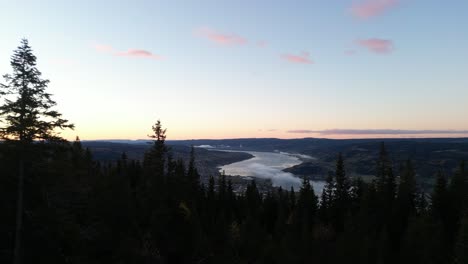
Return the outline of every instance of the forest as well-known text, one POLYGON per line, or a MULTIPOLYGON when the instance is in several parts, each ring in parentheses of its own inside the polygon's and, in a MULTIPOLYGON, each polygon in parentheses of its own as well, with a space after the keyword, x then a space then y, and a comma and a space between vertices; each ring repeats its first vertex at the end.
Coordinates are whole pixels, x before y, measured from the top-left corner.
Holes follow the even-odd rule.
POLYGON ((74 127, 54 109, 56 104, 47 90, 48 80, 43 79, 36 65, 36 59, 27 40, 23 40, 11 59, 12 73, 4 76, 5 83, 1 85, 1 95, 4 102, 0 107, 1 132, 0 153, 0 263, 364 263, 468 263, 468 173, 463 160, 454 174, 438 173, 434 189, 429 194, 420 188, 415 178, 416 173, 411 160, 398 164, 393 163, 383 142, 380 146, 375 178, 370 181, 349 177, 346 172, 346 162, 340 153, 336 153, 336 166, 329 174, 322 194, 318 198, 306 177, 298 190, 277 188, 267 192, 260 192, 253 179, 242 192, 234 192, 228 175, 213 175, 207 184, 202 184, 196 165, 197 151, 193 147, 189 163, 174 159, 166 142, 166 130, 158 120, 152 127, 152 146, 145 154, 143 160, 131 160, 124 152, 116 162, 97 162, 89 149, 84 148, 78 138, 73 142, 66 141, 55 131, 74 127))

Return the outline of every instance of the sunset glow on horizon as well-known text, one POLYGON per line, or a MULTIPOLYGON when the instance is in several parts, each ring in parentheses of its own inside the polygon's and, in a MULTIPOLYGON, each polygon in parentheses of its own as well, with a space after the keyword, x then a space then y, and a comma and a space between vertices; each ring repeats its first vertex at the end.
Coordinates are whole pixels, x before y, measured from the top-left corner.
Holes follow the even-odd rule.
POLYGON ((462 25, 468 24, 468 1, 454 0, 449 4, 439 1, 379 0, 307 1, 164 1, 65 1, 53 0, 44 9, 42 0, 25 3, 2 2, 0 57, 0 75, 11 73, 10 56, 23 37, 28 39, 37 58, 37 65, 43 76, 51 81, 48 89, 64 117, 76 125, 75 131, 61 131, 64 137, 72 141, 77 135, 84 140, 111 139, 145 139, 151 132, 151 126, 159 119, 167 130, 168 139, 281 138, 399 138, 468 137, 468 123, 465 116, 468 111, 468 35, 462 25))

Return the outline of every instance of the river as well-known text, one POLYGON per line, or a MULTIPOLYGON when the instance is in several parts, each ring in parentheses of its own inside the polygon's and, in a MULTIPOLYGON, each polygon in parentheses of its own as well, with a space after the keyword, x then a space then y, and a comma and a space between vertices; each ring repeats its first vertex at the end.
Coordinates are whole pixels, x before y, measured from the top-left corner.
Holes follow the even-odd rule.
MULTIPOLYGON (((253 155, 253 157, 246 160, 225 165, 220 167, 220 171, 224 171, 226 175, 236 176, 257 177, 255 178, 271 179, 273 186, 280 186, 284 189, 289 189, 292 187, 297 191, 301 185, 301 179, 295 175, 291 173, 282 170, 302 163, 302 159, 313 158, 303 155, 298 155, 281 152, 267 152, 245 151, 236 151, 239 152, 244 152, 253 155)), ((321 181, 310 181, 313 187, 316 195, 321 195, 325 182, 321 181)))

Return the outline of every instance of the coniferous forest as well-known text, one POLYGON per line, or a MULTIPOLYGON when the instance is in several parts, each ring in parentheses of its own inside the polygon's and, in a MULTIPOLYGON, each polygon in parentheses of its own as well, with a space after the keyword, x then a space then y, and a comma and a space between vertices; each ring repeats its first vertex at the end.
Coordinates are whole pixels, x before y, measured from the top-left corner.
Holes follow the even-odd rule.
POLYGON ((371 181, 348 177, 346 171, 346 162, 340 153, 336 154, 336 169, 329 174, 323 193, 318 198, 306 177, 298 190, 277 188, 263 193, 259 192, 254 179, 242 192, 235 192, 228 176, 214 174, 206 185, 202 183, 196 165, 197 154, 193 147, 189 164, 172 158, 171 150, 166 143, 166 130, 158 120, 152 127, 152 146, 142 161, 128 159, 125 153, 114 163, 102 163, 95 161, 90 150, 83 148, 79 140, 68 142, 61 138, 57 131, 74 127, 55 110, 55 103, 46 89, 48 83, 36 67, 36 59, 27 41, 23 40, 11 59, 12 73, 5 75, 2 91, 1 119, 0 170, 0 263, 249 263, 425 263, 468 263, 468 172, 463 161, 454 175, 439 174, 432 192, 419 189, 411 159, 403 164, 393 164, 383 142, 377 162, 377 176, 371 181))

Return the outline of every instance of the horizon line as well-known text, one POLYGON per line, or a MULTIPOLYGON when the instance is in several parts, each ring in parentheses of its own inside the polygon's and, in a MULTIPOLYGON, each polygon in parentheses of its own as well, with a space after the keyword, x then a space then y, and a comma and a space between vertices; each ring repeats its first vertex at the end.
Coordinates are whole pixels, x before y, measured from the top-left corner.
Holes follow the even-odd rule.
MULTIPOLYGON (((360 137, 340 138, 318 137, 302 137, 292 138, 270 137, 247 137, 225 138, 204 138, 182 139, 166 139, 166 142, 175 141, 193 141, 214 140, 212 141, 221 140, 236 140, 261 139, 284 140, 295 140, 308 139, 331 140, 392 140, 399 139, 403 140, 418 139, 468 139, 468 135, 466 136, 444 136, 430 137, 432 136, 424 137, 360 137)), ((92 141, 102 141, 106 142, 115 141, 146 141, 150 142, 155 140, 150 138, 146 139, 141 138, 139 139, 102 139, 104 138, 96 139, 80 139, 81 142, 92 141)), ((73 140, 67 140, 70 141, 75 141, 73 140)))

